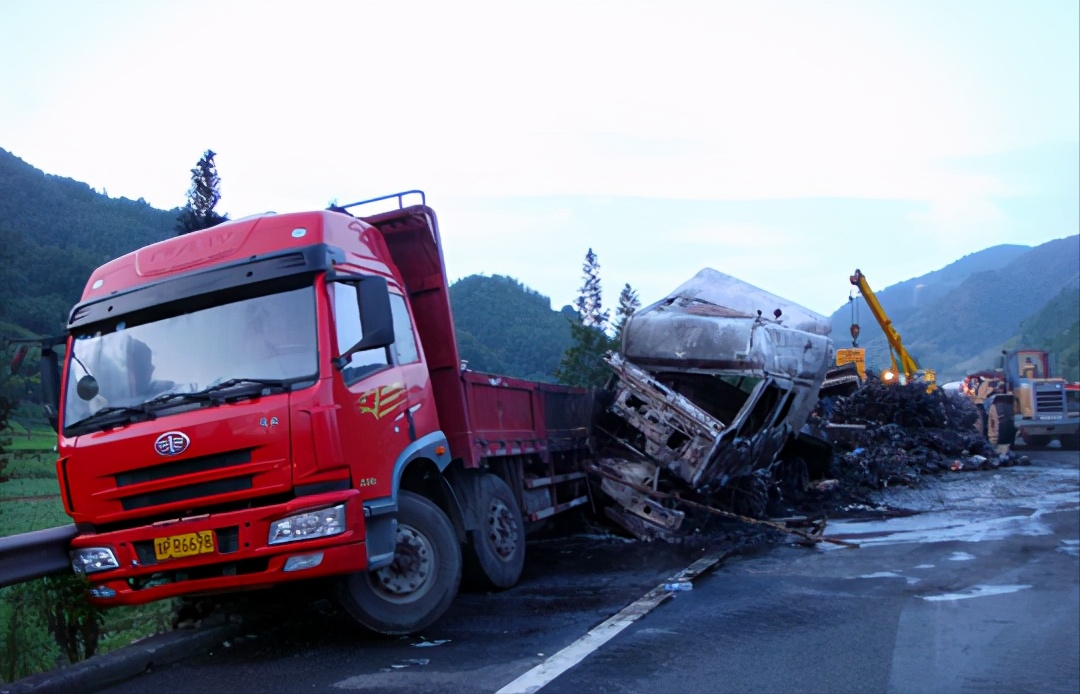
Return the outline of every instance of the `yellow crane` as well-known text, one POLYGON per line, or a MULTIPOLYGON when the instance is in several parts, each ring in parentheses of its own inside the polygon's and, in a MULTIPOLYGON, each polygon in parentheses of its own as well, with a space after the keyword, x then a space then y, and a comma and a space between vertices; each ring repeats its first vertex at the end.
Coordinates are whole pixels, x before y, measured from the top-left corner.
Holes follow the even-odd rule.
MULTIPOLYGON (((880 378, 886 383, 895 383, 922 382, 926 383, 928 393, 936 388, 936 372, 931 369, 921 369, 902 343, 901 337, 860 270, 856 269, 855 274, 849 277, 850 283, 858 288, 869 308, 883 330, 890 347, 891 368, 882 372, 880 378)), ((857 363, 864 360, 864 349, 856 347, 859 333, 859 325, 853 321, 851 328, 853 343, 853 350, 838 350, 837 357, 839 365, 842 352, 855 352, 847 358, 857 363)))

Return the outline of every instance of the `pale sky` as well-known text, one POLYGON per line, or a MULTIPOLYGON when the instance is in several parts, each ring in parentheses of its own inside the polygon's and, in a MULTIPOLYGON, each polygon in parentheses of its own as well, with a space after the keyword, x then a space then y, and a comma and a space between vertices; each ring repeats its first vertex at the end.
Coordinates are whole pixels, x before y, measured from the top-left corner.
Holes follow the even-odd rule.
POLYGON ((259 212, 316 209, 413 188, 422 188, 439 216, 450 280, 477 273, 510 275, 562 306, 576 297, 584 254, 591 246, 600 258, 606 306, 613 307, 626 281, 650 304, 708 265, 827 315, 845 303, 852 271, 861 267, 875 290, 939 268, 969 253, 1000 243, 1034 245, 1080 232, 1080 2, 1039 0, 999 2, 488 2, 155 2, 0 0, 0 145, 37 168, 164 209, 184 204, 192 167, 205 149, 213 149, 222 181, 220 211, 236 218, 259 212))

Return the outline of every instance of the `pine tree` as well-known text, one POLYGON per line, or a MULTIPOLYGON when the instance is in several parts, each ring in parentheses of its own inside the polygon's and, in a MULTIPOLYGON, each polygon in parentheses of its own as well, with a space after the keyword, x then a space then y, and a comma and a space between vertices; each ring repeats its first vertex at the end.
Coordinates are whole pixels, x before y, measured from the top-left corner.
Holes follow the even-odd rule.
POLYGON ((605 330, 609 316, 609 312, 602 309, 602 295, 600 281, 600 266, 596 254, 589 248, 583 264, 583 275, 584 283, 579 292, 579 297, 575 301, 575 308, 581 318, 582 324, 588 327, 594 327, 605 330))
POLYGON ((626 283, 620 294, 619 301, 619 305, 616 311, 616 318, 614 326, 614 338, 617 345, 621 340, 622 332, 626 324, 630 318, 641 305, 636 291, 632 289, 631 285, 626 283))
POLYGON ((177 218, 176 233, 180 235, 212 227, 228 220, 228 216, 217 213, 214 208, 220 200, 220 181, 214 161, 215 153, 211 150, 207 150, 197 164, 191 171, 192 181, 188 194, 188 202, 177 218))
POLYGON ((553 375, 562 384, 583 387, 598 387, 603 385, 611 374, 602 357, 616 346, 606 332, 609 312, 602 309, 601 289, 599 272, 600 266, 595 253, 589 248, 583 265, 584 283, 574 304, 579 320, 569 322, 573 344, 567 349, 553 375))

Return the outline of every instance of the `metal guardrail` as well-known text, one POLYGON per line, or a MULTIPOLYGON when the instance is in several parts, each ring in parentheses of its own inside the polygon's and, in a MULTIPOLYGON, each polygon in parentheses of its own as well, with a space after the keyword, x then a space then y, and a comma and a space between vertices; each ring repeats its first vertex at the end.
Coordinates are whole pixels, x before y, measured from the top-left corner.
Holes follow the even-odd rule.
POLYGON ((68 554, 71 540, 76 536, 76 529, 73 524, 59 527, 41 530, 0 538, 0 587, 11 585, 54 574, 72 570, 68 554))

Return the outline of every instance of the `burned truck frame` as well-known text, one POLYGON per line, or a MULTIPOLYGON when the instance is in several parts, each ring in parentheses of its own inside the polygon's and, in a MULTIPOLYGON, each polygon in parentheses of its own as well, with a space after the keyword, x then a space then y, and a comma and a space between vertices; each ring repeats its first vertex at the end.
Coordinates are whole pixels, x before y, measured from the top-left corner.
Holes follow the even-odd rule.
POLYGON ((785 457, 797 456, 799 445, 809 445, 802 430, 815 406, 834 353, 827 319, 740 280, 707 268, 662 300, 637 312, 624 327, 620 352, 606 358, 614 374, 607 392, 610 402, 599 427, 621 450, 619 455, 601 457, 595 466, 602 478, 601 490, 617 504, 604 509, 608 516, 635 536, 669 538, 679 533, 683 512, 668 508, 632 487, 664 488, 721 499, 733 512, 759 517, 764 511, 766 482, 774 466, 785 457))

